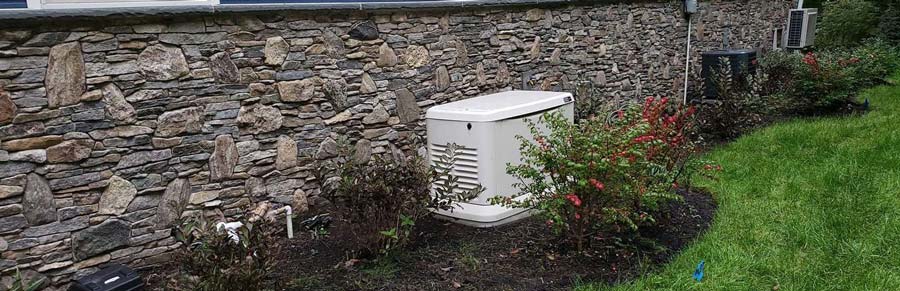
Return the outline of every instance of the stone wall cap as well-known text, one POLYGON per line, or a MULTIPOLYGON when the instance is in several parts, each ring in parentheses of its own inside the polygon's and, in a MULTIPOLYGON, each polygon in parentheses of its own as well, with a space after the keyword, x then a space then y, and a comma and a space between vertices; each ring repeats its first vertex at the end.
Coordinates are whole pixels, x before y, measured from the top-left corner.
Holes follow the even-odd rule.
MULTIPOLYGON (((516 5, 560 4, 584 2, 595 3, 599 1, 574 0, 427 0, 421 1, 334 3, 261 3, 239 4, 201 5, 192 5, 137 7, 83 8, 57 9, 0 9, 0 20, 41 20, 67 18, 106 17, 174 16, 178 15, 276 11, 370 10, 414 9, 418 8, 427 9, 481 7, 516 5)), ((617 2, 608 0, 598 2, 617 2)))

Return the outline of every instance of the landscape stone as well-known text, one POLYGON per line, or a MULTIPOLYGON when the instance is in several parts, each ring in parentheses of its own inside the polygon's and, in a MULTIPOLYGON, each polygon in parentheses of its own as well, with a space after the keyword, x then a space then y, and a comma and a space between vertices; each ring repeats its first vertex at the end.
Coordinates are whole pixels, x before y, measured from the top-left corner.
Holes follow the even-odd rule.
POLYGON ((0 90, 0 125, 5 124, 11 122, 16 115, 17 109, 16 105, 12 101, 8 92, 0 90))
POLYGON ((422 46, 410 45, 406 50, 403 56, 404 61, 407 66, 414 68, 418 68, 424 66, 430 62, 430 57, 428 49, 422 46))
POLYGON ((53 194, 46 180, 42 176, 32 173, 27 175, 22 203, 24 211, 24 215, 29 225, 35 226, 50 223, 57 220, 56 206, 54 200, 53 194))
POLYGON ((168 184, 162 197, 159 202, 157 212, 156 229, 164 229, 169 227, 180 218, 183 211, 190 196, 191 190, 190 180, 184 178, 180 178, 174 180, 168 184))
POLYGON ((171 137, 179 135, 183 133, 198 133, 202 128, 202 109, 198 107, 189 107, 166 112, 162 114, 158 117, 155 135, 161 137, 171 137))
POLYGON ((421 109, 418 105, 416 101, 415 97, 412 92, 405 88, 396 91, 395 93, 397 98, 397 112, 401 122, 404 123, 408 123, 413 122, 419 120, 421 113, 421 109))
POLYGON ((106 104, 105 111, 108 118, 113 120, 118 124, 128 124, 133 123, 136 119, 135 111, 131 104, 126 101, 122 92, 115 84, 109 83, 101 89, 103 94, 102 101, 106 104))
POLYGON ((399 63, 399 59, 394 50, 385 42, 380 45, 379 50, 379 56, 376 62, 377 66, 382 67, 392 67, 399 63))
POLYGON ((287 136, 279 136, 278 141, 276 146, 276 150, 277 154, 275 163, 276 169, 283 170, 291 168, 296 166, 298 161, 298 151, 297 144, 294 140, 287 136))
POLYGON ((209 173, 210 181, 219 181, 231 178, 234 172, 234 168, 237 164, 239 155, 232 136, 228 135, 218 135, 215 140, 215 148, 209 159, 209 173))
POLYGON ((239 70, 228 53, 220 52, 210 57, 210 67, 216 80, 221 83, 241 83, 241 76, 239 70))
POLYGON ((76 42, 69 42, 71 43, 60 44, 51 48, 46 72, 45 81, 49 108, 55 108, 79 103, 81 95, 85 92, 85 66, 80 43, 76 42))
POLYGON ((324 89, 326 97, 331 100, 333 106, 339 110, 343 110, 349 107, 350 105, 347 99, 347 82, 343 79, 339 79, 335 80, 327 80, 324 85, 324 89))
POLYGON ((181 48, 167 45, 157 44, 146 48, 139 54, 138 59, 141 74, 150 80, 159 81, 166 81, 176 79, 186 75, 190 72, 189 68, 181 48))
POLYGON ((382 104, 378 104, 373 110, 372 112, 365 116, 362 121, 365 125, 374 124, 386 122, 390 117, 390 115, 382 104))
POLYGON ((377 86, 375 82, 372 78, 368 73, 363 73, 362 77, 361 78, 360 93, 366 94, 373 93, 377 92, 377 86))
POLYGON ((301 80, 279 82, 277 86, 282 102, 300 102, 309 101, 318 95, 325 95, 320 93, 321 87, 324 83, 324 82, 320 77, 314 77, 301 80))
POLYGON ((326 46, 326 51, 330 57, 337 58, 343 56, 345 53, 345 46, 343 41, 338 35, 333 32, 329 30, 325 30, 322 35, 322 39, 326 46))
POLYGON ((283 117, 278 109, 273 107, 257 104, 246 106, 241 107, 236 120, 240 126, 246 128, 248 132, 255 134, 270 132, 281 128, 283 120, 283 117))
POLYGON ((435 80, 434 80, 437 92, 444 91, 448 89, 450 85, 450 78, 449 73, 446 66, 440 66, 435 72, 435 80))
POLYGON ((47 161, 51 163, 72 163, 80 161, 90 157, 94 143, 92 140, 69 140, 47 148, 47 161))
POLYGON ((116 219, 110 219, 96 226, 90 227, 72 235, 72 244, 75 260, 83 260, 127 245, 131 235, 131 230, 129 226, 126 222, 116 219))
POLYGON ((356 144, 354 150, 353 162, 357 164, 364 164, 368 163, 371 159, 372 153, 372 144, 370 140, 364 139, 360 139, 356 144))
POLYGON ((303 213, 309 210, 308 196, 306 192, 302 189, 296 189, 292 195, 292 208, 293 212, 298 213, 303 213))
POLYGON ((266 39, 266 43, 264 52, 265 58, 265 64, 273 66, 281 66, 287 57, 288 52, 290 47, 283 37, 277 36, 266 39))
POLYGON ((2 144, 2 149, 9 151, 18 151, 34 149, 43 149, 60 143, 64 140, 62 136, 56 135, 44 135, 46 136, 33 137, 14 140, 7 141, 2 144))
POLYGON ((118 176, 113 176, 109 181, 105 190, 100 197, 98 213, 101 214, 106 214, 119 215, 123 214, 137 193, 136 187, 130 182, 118 176))
POLYGON ((336 141, 330 137, 328 137, 321 142, 317 151, 316 156, 319 159, 325 159, 337 156, 338 150, 338 145, 336 141))

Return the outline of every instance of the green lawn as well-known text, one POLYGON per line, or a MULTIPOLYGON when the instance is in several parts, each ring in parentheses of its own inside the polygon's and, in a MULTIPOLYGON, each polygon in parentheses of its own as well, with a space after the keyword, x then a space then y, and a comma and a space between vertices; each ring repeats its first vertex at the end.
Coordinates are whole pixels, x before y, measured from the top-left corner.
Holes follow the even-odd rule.
POLYGON ((776 125, 748 135, 709 154, 708 158, 721 164, 725 169, 719 181, 697 181, 714 192, 719 204, 719 210, 709 231, 668 265, 633 282, 615 287, 600 285, 579 286, 578 291, 603 290, 829 290, 900 290, 900 83, 867 90, 861 97, 871 99, 873 111, 865 116, 800 120, 776 125), (699 260, 706 260, 706 276, 700 284, 692 279, 692 273, 699 260))

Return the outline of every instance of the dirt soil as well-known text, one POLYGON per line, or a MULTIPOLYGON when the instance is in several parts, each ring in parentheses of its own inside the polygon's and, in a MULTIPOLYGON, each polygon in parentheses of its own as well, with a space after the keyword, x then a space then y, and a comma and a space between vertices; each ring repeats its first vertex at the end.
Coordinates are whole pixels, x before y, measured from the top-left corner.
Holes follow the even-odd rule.
MULTIPOLYGON (((293 240, 282 239, 279 243, 278 263, 272 282, 272 289, 279 290, 569 290, 578 282, 605 282, 612 284, 629 280, 666 262, 707 229, 713 217, 716 205, 708 193, 680 191, 685 203, 674 202, 661 208, 655 216, 659 225, 641 230, 642 241, 625 241, 609 236, 590 246, 585 255, 572 253, 549 230, 543 222, 536 218, 530 218, 508 225, 486 229, 468 227, 434 219, 427 219, 418 223, 416 238, 411 246, 392 256, 371 260, 355 260, 347 255, 351 249, 340 230, 340 223, 334 226, 327 237, 314 239, 311 234, 301 233, 293 240)), ((693 270, 685 270, 687 277, 693 270)))

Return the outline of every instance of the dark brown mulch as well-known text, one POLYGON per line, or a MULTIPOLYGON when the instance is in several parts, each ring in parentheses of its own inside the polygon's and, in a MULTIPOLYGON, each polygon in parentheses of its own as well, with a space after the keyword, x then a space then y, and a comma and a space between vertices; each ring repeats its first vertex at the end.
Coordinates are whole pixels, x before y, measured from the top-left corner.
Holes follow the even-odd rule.
MULTIPOLYGON (((680 191, 685 202, 666 205, 656 214, 658 225, 642 229, 640 241, 625 241, 609 236, 590 246, 585 255, 573 254, 536 218, 529 218, 512 224, 490 229, 477 229, 433 219, 418 222, 416 241, 403 251, 381 259, 354 261, 346 254, 352 249, 337 223, 326 238, 313 239, 309 234, 301 233, 293 240, 282 239, 279 243, 278 263, 271 286, 276 290, 568 290, 577 282, 606 282, 613 284, 631 279, 665 262, 709 227, 716 205, 708 193, 680 191)), ((684 270, 688 277, 692 270, 684 270)))

